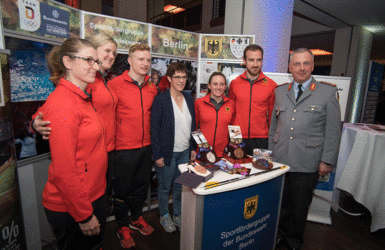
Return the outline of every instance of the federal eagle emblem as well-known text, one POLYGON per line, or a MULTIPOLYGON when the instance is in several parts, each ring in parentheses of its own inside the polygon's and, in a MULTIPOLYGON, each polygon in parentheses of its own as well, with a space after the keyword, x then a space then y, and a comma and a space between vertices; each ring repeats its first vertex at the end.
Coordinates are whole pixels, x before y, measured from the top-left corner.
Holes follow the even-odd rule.
POLYGON ((148 81, 148 85, 151 89, 152 88, 155 86, 151 80, 148 81))
POLYGON ((222 37, 205 37, 205 53, 207 57, 212 58, 218 58, 219 56, 222 52, 222 37))
POLYGON ((259 197, 257 194, 256 196, 246 199, 244 205, 244 215, 245 219, 251 219, 255 214, 257 210, 258 198, 259 197))

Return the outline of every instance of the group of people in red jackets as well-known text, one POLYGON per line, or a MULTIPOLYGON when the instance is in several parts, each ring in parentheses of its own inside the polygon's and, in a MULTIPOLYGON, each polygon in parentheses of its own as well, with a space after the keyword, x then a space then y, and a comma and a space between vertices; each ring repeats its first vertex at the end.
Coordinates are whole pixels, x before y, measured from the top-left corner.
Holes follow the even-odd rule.
POLYGON ((151 66, 150 46, 143 44, 135 44, 130 49, 128 59, 130 69, 106 83, 104 77, 115 61, 117 45, 112 38, 104 34, 99 34, 88 41, 83 39, 69 38, 50 52, 48 63, 55 89, 33 117, 32 128, 49 140, 52 160, 49 170, 48 180, 43 192, 43 203, 47 217, 57 238, 57 248, 62 249, 101 249, 106 225, 107 201, 106 189, 108 190, 114 175, 114 204, 115 218, 119 228, 117 233, 123 248, 129 249, 135 246, 132 230, 136 230, 145 235, 151 235, 154 231, 153 227, 146 222, 142 214, 142 208, 147 195, 153 163, 159 174, 159 182, 163 195, 158 194, 162 225, 168 233, 176 230, 175 226, 180 227, 180 192, 174 190, 174 214, 172 220, 168 210, 168 194, 174 181, 180 173, 176 165, 196 159, 196 149, 193 145, 190 132, 199 128, 219 157, 223 157, 223 151, 228 143, 228 124, 239 124, 247 144, 251 147, 267 148, 267 127, 274 103, 274 90, 277 85, 260 71, 263 62, 259 58, 264 51, 258 45, 250 45, 245 49, 244 62, 246 69, 245 73, 233 80, 229 92, 230 98, 225 95, 227 87, 225 76, 219 72, 214 72, 209 79, 207 95, 194 101, 182 92, 189 74, 182 63, 171 63, 166 77, 170 84, 165 92, 161 93, 148 74, 151 66), (173 126, 163 126, 169 123, 173 126), (167 201, 162 203, 165 196, 167 201), (258 117, 258 122, 253 121, 258 117))

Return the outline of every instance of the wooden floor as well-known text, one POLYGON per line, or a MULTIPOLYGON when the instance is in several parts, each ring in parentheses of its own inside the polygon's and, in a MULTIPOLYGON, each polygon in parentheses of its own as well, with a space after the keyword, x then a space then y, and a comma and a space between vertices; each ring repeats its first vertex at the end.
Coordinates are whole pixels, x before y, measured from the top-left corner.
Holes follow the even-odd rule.
MULTIPOLYGON (((371 234, 369 230, 370 226, 370 215, 367 214, 359 217, 354 217, 332 211, 331 213, 332 225, 327 225, 311 222, 307 222, 305 233, 305 241, 301 250, 338 250, 342 249, 357 250, 385 250, 385 229, 376 232, 371 234)), ((170 234, 164 231, 159 222, 159 211, 157 209, 144 213, 144 218, 154 227, 155 231, 153 235, 149 236, 142 235, 136 230, 133 236, 136 243, 136 250, 175 250, 180 249, 180 234, 179 230, 170 234)), ((108 222, 103 249, 107 250, 123 249, 117 237, 117 226, 115 222, 108 222)), ((283 246, 281 246, 276 249, 281 250, 287 249, 283 246)))

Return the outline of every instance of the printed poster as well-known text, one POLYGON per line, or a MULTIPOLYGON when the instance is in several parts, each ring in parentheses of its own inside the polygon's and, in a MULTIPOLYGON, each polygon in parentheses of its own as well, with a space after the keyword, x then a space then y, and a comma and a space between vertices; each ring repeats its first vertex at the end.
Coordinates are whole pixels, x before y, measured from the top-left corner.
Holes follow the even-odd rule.
POLYGON ((3 27, 10 30, 25 33, 62 40, 71 37, 80 37, 80 11, 59 3, 52 1, 44 0, 40 1, 36 0, 1 0, 2 9, 3 27))
POLYGON ((155 26, 152 26, 152 42, 151 46, 152 48, 152 52, 156 54, 161 54, 174 56, 178 56, 190 58, 198 58, 199 36, 198 34, 184 31, 155 26))
POLYGON ((10 86, 8 74, 7 55, 1 54, 1 71, 0 77, 2 84, 1 88, 3 105, 0 106, 0 249, 26 249, 25 244, 25 240, 19 190, 16 161, 16 152, 13 135, 12 110, 10 100, 10 86))
POLYGON ((198 98, 202 97, 207 94, 207 87, 209 78, 213 72, 217 72, 215 71, 221 72, 225 75, 226 79, 226 83, 229 88, 231 81, 240 75, 245 72, 245 67, 240 63, 229 63, 214 61, 210 61, 206 60, 200 63, 199 89, 198 98))
POLYGON ((85 25, 84 28, 85 38, 88 39, 93 36, 103 32, 108 35, 112 37, 118 45, 118 49, 128 50, 134 44, 139 43, 143 43, 148 44, 148 32, 149 26, 143 23, 135 22, 122 19, 88 13, 84 13, 84 21, 85 25))
POLYGON ((152 71, 157 71, 159 79, 166 75, 166 72, 169 65, 174 62, 179 62, 183 63, 186 67, 188 72, 188 77, 184 91, 191 91, 195 89, 196 88, 197 74, 198 66, 198 62, 193 60, 186 60, 178 59, 164 58, 152 57, 151 68, 152 71))
POLYGON ((206 34, 201 36, 201 59, 223 59, 238 60, 242 60, 243 56, 243 51, 248 45, 253 44, 253 36, 227 35, 218 35, 206 34))
POLYGON ((7 37, 6 40, 10 50, 11 50, 11 55, 9 61, 11 85, 11 102, 43 101, 46 100, 50 93, 55 89, 50 79, 50 73, 47 66, 46 55, 52 49, 51 45, 42 43, 23 40, 7 37))

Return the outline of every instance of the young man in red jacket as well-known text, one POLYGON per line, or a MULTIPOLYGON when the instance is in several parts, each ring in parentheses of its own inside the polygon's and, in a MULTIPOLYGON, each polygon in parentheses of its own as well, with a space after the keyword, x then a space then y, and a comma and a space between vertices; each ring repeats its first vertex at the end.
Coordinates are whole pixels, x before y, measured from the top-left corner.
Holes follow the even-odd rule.
POLYGON ((231 82, 229 90, 229 98, 235 101, 236 113, 234 124, 240 126, 243 137, 243 141, 246 143, 248 155, 252 155, 254 148, 268 149, 268 131, 275 100, 274 90, 278 86, 274 81, 264 75, 262 71, 261 71, 263 59, 263 49, 259 46, 255 44, 247 46, 244 50, 244 55, 243 60, 246 67, 246 71, 231 82))
POLYGON ((119 227, 118 236, 120 238, 122 247, 128 249, 136 245, 131 235, 131 229, 139 230, 143 235, 149 235, 153 233, 154 229, 144 221, 142 214, 142 210, 149 186, 152 166, 152 153, 150 135, 150 121, 151 109, 154 98, 158 92, 156 85, 150 79, 147 73, 151 65, 151 57, 149 45, 144 44, 136 44, 131 47, 129 53, 128 62, 130 66, 130 70, 115 78, 108 82, 108 86, 116 93, 117 97, 116 120, 116 164, 114 172, 115 179, 114 198, 115 217, 119 227), (129 220, 128 214, 129 210, 131 213, 131 220, 129 220))

